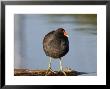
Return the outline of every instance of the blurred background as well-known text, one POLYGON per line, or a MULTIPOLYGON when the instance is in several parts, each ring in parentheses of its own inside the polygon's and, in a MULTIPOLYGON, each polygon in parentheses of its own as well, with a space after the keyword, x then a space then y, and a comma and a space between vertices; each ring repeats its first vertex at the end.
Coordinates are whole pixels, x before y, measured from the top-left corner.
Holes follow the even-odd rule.
MULTIPOLYGON (((15 14, 14 19, 14 62, 14 68, 33 69, 47 69, 48 67, 49 57, 46 56, 43 50, 43 47, 42 42, 45 35, 49 32, 53 30, 55 30, 59 28, 63 28, 68 32, 69 38, 69 44, 70 48, 68 53, 67 55, 63 57, 63 68, 68 67, 74 70, 81 72, 85 72, 90 73, 85 75, 97 75, 97 15, 95 14, 15 14)), ((52 66, 53 70, 58 70, 59 68, 59 59, 58 61, 57 59, 52 61, 52 66)))

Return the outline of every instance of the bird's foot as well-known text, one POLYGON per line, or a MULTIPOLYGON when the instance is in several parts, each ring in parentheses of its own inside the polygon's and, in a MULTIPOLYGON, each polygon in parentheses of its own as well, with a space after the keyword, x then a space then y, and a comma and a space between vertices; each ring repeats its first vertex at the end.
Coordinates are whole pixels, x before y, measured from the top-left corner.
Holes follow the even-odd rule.
POLYGON ((49 67, 48 70, 49 71, 54 72, 52 73, 56 73, 52 70, 53 69, 49 67))
POLYGON ((60 72, 61 72, 65 75, 63 76, 67 76, 65 72, 66 71, 60 70, 60 72))
POLYGON ((49 67, 46 73, 46 76, 49 75, 50 71, 52 73, 56 73, 52 70, 53 69, 49 67))
POLYGON ((59 72, 64 74, 65 77, 66 75, 66 74, 62 67, 62 65, 59 70, 59 72))

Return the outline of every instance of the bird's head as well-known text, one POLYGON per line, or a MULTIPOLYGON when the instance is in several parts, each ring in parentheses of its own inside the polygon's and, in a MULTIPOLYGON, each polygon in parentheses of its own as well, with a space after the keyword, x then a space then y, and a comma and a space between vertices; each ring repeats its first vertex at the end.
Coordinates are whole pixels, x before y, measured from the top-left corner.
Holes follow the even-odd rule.
POLYGON ((64 35, 64 36, 69 37, 67 32, 62 28, 59 28, 55 31, 57 32, 64 35))

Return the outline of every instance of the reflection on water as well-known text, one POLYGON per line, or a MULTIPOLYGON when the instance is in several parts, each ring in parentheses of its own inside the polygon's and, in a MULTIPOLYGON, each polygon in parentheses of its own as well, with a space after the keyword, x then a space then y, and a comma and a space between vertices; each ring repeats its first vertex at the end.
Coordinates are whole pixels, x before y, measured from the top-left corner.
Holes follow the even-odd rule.
MULTIPOLYGON (((14 64, 15 68, 20 68, 39 69, 47 69, 49 59, 45 54, 42 47, 42 42, 44 35, 48 33, 49 31, 56 30, 56 29, 61 27, 65 29, 68 32, 69 36, 70 49, 68 54, 64 57, 63 63, 64 67, 69 67, 78 71, 85 72, 91 72, 91 74, 90 75, 96 75, 97 69, 97 15, 93 14, 89 15, 63 15, 65 14, 59 15, 22 15, 16 14, 15 17, 15 62, 14 64), (95 72, 95 74, 94 73, 92 74, 92 72, 95 72)), ((52 68, 55 70, 59 69, 59 61, 57 60, 53 60, 52 63, 52 68)))

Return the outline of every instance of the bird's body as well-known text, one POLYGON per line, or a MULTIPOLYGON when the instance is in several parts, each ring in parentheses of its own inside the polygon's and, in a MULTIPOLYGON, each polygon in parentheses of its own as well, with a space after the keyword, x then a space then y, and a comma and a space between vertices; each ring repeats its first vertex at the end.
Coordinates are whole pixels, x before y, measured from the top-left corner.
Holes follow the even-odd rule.
POLYGON ((57 32, 59 31, 53 31, 49 32, 44 38, 43 43, 43 48, 46 55, 53 58, 60 58, 64 56, 68 53, 69 49, 69 44, 68 37, 67 37, 62 33, 57 32))
MULTIPOLYGON (((43 40, 43 48, 46 55, 47 56, 52 57, 50 58, 58 59, 59 58, 60 59, 68 53, 69 49, 69 43, 67 35, 64 29, 62 28, 60 28, 54 31, 49 32, 47 35, 46 34, 43 40)), ((62 66, 60 61, 60 68, 62 71, 62 66)), ((49 66, 50 67, 51 67, 50 63, 49 66)), ((50 62, 51 64, 51 59, 50 62)))

